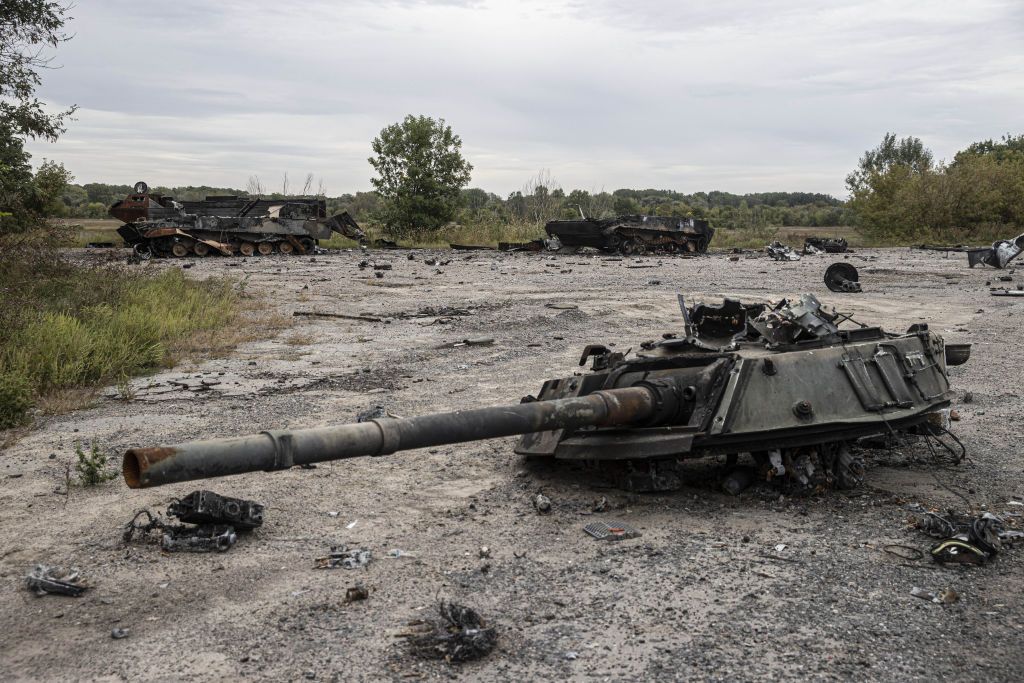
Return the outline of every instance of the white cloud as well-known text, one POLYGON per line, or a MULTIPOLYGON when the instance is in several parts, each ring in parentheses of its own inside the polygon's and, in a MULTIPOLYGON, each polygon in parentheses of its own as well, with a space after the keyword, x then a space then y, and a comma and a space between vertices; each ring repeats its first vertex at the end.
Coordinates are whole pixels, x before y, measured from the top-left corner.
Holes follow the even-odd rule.
POLYGON ((44 74, 43 95, 56 106, 78 103, 82 108, 66 136, 55 145, 32 144, 33 154, 64 160, 80 181, 244 186, 247 176, 322 175, 333 193, 370 188, 369 141, 384 126, 412 113, 445 117, 463 138, 467 155, 475 166, 473 185, 506 194, 544 167, 566 188, 664 187, 680 190, 807 190, 843 194, 843 179, 863 151, 889 130, 922 137, 941 159, 975 140, 1019 131, 1024 101, 1024 10, 1015 2, 841 2, 726 0, 708 4, 665 1, 473 2, 146 2, 117 0, 75 7, 74 39, 57 52, 64 68, 44 74))

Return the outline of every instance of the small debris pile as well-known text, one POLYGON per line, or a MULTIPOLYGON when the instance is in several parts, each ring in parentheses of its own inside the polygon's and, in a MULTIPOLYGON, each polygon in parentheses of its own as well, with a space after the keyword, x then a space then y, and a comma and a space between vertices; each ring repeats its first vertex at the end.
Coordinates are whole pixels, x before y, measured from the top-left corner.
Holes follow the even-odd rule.
POLYGON ((439 619, 429 620, 419 620, 409 623, 413 630, 399 635, 406 638, 412 652, 418 656, 430 659, 443 659, 450 663, 468 661, 481 658, 493 650, 497 642, 497 634, 494 628, 488 628, 480 615, 473 609, 443 600, 439 605, 439 619))
POLYGON ((344 545, 339 546, 332 546, 328 555, 321 557, 315 559, 315 568, 320 569, 332 569, 336 568, 353 569, 365 567, 372 560, 372 554, 370 550, 356 548, 350 549, 344 545))
POLYGON ((72 567, 67 570, 54 566, 39 564, 34 567, 25 578, 26 586, 38 596, 49 594, 57 594, 75 597, 81 596, 90 586, 83 581, 78 568, 72 567))
POLYGON ((948 563, 982 565, 995 557, 1005 546, 1024 541, 1024 531, 1010 528, 1003 518, 988 512, 975 517, 953 511, 948 511, 944 514, 928 512, 911 517, 910 522, 913 527, 942 540, 931 548, 931 556, 937 563, 948 563))
POLYGON ((780 261, 798 261, 801 257, 801 253, 797 252, 787 245, 782 244, 777 239, 765 247, 765 251, 773 260, 780 261))
POLYGON ((264 507, 252 501, 220 496, 212 492, 199 490, 171 503, 167 510, 168 517, 175 518, 186 524, 169 523, 146 509, 139 510, 124 527, 123 538, 127 544, 138 534, 146 539, 154 529, 161 532, 160 540, 162 549, 169 552, 225 552, 237 542, 237 531, 249 531, 262 525, 264 507), (144 517, 147 521, 139 522, 144 517))

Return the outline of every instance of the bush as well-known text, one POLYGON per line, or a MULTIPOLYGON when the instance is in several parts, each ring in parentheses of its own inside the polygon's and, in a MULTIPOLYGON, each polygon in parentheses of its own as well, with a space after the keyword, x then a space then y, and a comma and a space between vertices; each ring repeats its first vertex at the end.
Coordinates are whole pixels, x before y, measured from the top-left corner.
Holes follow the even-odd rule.
POLYGON ((0 378, 0 429, 12 428, 23 424, 27 421, 28 413, 32 406, 32 390, 30 384, 23 376, 9 373, 1 373, 0 378))
POLYGON ((116 477, 116 472, 109 472, 105 470, 108 457, 93 441, 89 453, 83 451, 81 444, 76 444, 76 451, 77 461, 75 466, 82 484, 88 486, 96 485, 116 477))

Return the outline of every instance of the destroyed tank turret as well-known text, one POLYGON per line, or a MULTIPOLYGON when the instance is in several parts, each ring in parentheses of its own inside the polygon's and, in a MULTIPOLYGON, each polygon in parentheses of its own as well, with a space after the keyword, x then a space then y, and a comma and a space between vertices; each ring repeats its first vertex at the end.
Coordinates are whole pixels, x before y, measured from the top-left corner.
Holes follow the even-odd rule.
POLYGON ((537 398, 527 397, 520 404, 400 419, 387 417, 327 428, 264 431, 258 435, 127 450, 123 460, 123 474, 128 486, 135 488, 354 457, 387 455, 403 450, 522 434, 514 452, 529 457, 598 462, 618 477, 620 487, 635 491, 672 489, 681 483, 679 463, 684 459, 749 454, 763 476, 781 481, 792 491, 815 491, 829 485, 848 488, 858 482, 863 465, 851 447, 860 438, 914 431, 932 439, 948 434, 939 419, 952 398, 946 367, 966 361, 969 350, 960 345, 947 355, 942 337, 918 323, 901 335, 866 326, 839 329, 850 317, 824 308, 811 294, 773 304, 744 304, 728 298, 720 305, 681 306, 685 323, 683 333, 644 343, 630 356, 597 344, 585 347, 579 365, 591 362, 591 371, 545 382, 537 398))
POLYGON ((630 255, 657 251, 669 253, 681 252, 702 253, 706 251, 714 233, 707 221, 690 218, 631 215, 602 220, 587 218, 576 220, 555 220, 547 223, 545 229, 550 238, 557 239, 560 246, 568 248, 590 247, 630 255))
POLYGON ((112 205, 108 213, 124 223, 117 232, 141 256, 169 257, 204 256, 217 253, 227 255, 308 254, 313 253, 318 241, 330 238, 334 232, 363 244, 367 237, 346 211, 328 218, 324 199, 311 198, 268 199, 233 196, 208 196, 204 200, 179 202, 170 197, 150 192, 146 183, 138 182, 128 196, 112 205))

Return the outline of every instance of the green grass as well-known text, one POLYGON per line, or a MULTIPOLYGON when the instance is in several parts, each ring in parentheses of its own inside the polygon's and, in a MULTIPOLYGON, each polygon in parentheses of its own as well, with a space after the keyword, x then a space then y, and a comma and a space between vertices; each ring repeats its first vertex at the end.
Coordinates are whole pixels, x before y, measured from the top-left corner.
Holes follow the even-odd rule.
POLYGON ((72 389, 101 385, 157 367, 174 365, 179 353, 195 351, 197 344, 214 349, 210 337, 227 328, 234 328, 223 339, 227 343, 237 340, 240 295, 229 280, 192 281, 177 269, 160 272, 109 267, 93 268, 65 264, 53 265, 40 274, 30 267, 20 268, 6 261, 6 271, 0 274, 0 290, 11 299, 0 322, 0 429, 25 423, 30 405, 72 389))

